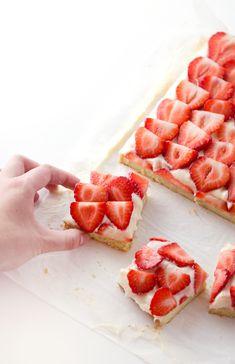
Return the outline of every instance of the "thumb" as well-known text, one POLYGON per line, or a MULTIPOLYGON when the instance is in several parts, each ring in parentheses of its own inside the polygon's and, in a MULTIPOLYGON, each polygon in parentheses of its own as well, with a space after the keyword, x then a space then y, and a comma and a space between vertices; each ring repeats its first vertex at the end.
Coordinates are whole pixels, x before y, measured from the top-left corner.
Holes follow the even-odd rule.
POLYGON ((41 253, 56 251, 71 250, 77 248, 82 245, 86 243, 89 239, 89 236, 86 234, 77 229, 70 229, 68 230, 59 231, 53 230, 47 230, 45 235, 42 241, 41 249, 41 253))

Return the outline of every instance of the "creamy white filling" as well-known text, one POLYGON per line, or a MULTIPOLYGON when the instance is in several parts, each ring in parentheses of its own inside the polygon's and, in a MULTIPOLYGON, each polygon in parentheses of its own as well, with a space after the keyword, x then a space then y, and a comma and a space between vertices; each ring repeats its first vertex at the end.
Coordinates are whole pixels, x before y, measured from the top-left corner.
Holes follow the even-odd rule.
MULTIPOLYGON (((179 305, 179 302, 182 297, 186 296, 190 299, 195 296, 194 289, 194 272, 193 268, 189 267, 178 267, 174 264, 164 259, 159 266, 161 266, 172 271, 179 271, 183 273, 189 274, 191 281, 189 285, 184 289, 174 295, 177 304, 176 308, 171 311, 165 316, 157 316, 153 315, 154 319, 159 321, 163 324, 169 320, 172 317, 181 309, 181 305, 179 305)), ((120 285, 124 290, 126 296, 132 298, 139 306, 142 310, 152 315, 150 311, 150 304, 153 297, 158 287, 156 286, 150 291, 145 294, 138 295, 132 292, 128 280, 127 275, 130 269, 138 269, 136 265, 134 259, 131 264, 125 269, 121 269, 118 281, 120 285)), ((157 250, 162 246, 169 244, 169 242, 163 242, 155 240, 156 241, 150 241, 147 245, 151 247, 152 249, 157 250)))
POLYGON ((178 180, 192 189, 193 193, 194 192, 196 191, 196 187, 190 175, 189 169, 187 168, 183 168, 185 169, 181 169, 171 170, 171 174, 178 180))
POLYGON ((146 160, 151 164, 153 171, 155 171, 162 168, 170 169, 170 166, 163 156, 164 155, 160 155, 154 158, 150 158, 146 160))
MULTIPOLYGON (((233 309, 231 304, 230 289, 231 286, 235 286, 235 274, 229 281, 222 291, 217 295, 214 301, 210 304, 210 308, 219 309, 226 308, 233 309)), ((221 250, 220 252, 228 250, 234 250, 235 248, 232 244, 226 244, 221 250)))

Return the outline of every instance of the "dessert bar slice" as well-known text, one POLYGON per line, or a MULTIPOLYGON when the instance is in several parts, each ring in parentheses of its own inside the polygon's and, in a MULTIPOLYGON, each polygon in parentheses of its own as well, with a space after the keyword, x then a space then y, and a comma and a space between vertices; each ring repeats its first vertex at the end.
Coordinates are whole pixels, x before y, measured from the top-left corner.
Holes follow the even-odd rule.
POLYGON ((141 217, 142 208, 146 199, 146 194, 148 187, 148 180, 145 178, 135 173, 131 173, 127 176, 115 176, 108 174, 104 174, 94 171, 90 174, 90 183, 79 183, 75 186, 74 195, 75 201, 71 203, 70 210, 70 215, 64 219, 64 228, 78 228, 90 234, 91 237, 112 247, 121 250, 126 251, 130 249, 134 234, 138 222, 141 217))
POLYGON ((222 316, 235 317, 235 246, 230 244, 226 244, 221 250, 219 254, 217 265, 214 274, 214 279, 213 284, 211 289, 210 300, 209 312, 215 314, 221 315, 222 316))
POLYGON ((191 301, 205 289, 207 274, 177 243, 168 241, 161 238, 155 237, 150 239, 149 243, 135 253, 135 257, 131 264, 126 268, 121 270, 118 282, 124 291, 126 296, 130 297, 138 304, 141 309, 149 314, 153 317, 156 327, 161 326, 167 323, 191 301))

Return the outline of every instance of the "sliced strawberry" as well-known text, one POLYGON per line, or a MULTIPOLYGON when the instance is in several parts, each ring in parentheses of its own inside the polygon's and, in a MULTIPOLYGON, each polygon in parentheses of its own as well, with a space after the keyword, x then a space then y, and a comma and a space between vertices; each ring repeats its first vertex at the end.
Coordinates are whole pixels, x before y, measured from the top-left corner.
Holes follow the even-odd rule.
POLYGON ((217 138, 222 141, 226 142, 231 143, 234 145, 235 145, 235 126, 234 121, 230 121, 228 122, 223 124, 220 128, 215 134, 216 138, 217 138))
POLYGON ((224 186, 228 183, 230 176, 230 172, 228 166, 222 163, 203 156, 198 158, 195 162, 193 162, 189 169, 191 177, 193 180, 198 190, 203 192, 207 192, 224 186))
POLYGON ((123 176, 118 176, 120 177, 115 177, 109 182, 107 187, 108 189, 109 200, 114 201, 131 201, 132 199, 133 188, 131 183, 129 179, 128 178, 123 176))
POLYGON ((112 175, 108 174, 104 174, 96 171, 92 171, 90 175, 90 182, 95 185, 100 185, 107 186, 107 185, 111 180, 113 177, 112 175))
POLYGON ((146 128, 151 131, 159 137, 164 140, 171 140, 175 138, 178 133, 179 129, 177 124, 165 121, 158 119, 157 120, 152 118, 146 118, 145 123, 145 128, 146 128))
POLYGON ((139 157, 144 158, 154 158, 160 154, 161 154, 163 147, 163 141, 155 134, 150 131, 144 127, 140 127, 137 131, 135 135, 136 151, 136 153, 139 157))
POLYGON ((198 83, 202 77, 207 76, 212 76, 223 77, 224 73, 224 69, 211 59, 206 57, 198 57, 191 61, 188 67, 188 77, 189 81, 194 82, 192 83, 198 84, 198 83))
POLYGON ((79 226, 81 229, 87 232, 91 232, 95 230, 100 224, 104 218, 106 202, 72 202, 70 206, 70 211, 71 215, 75 221, 79 226))
POLYGON ((74 192, 74 196, 76 201, 96 202, 106 202, 108 199, 108 193, 107 188, 101 185, 78 183, 75 187, 74 192))
POLYGON ((162 237, 153 237, 149 238, 150 241, 154 241, 167 242, 168 240, 162 237))
POLYGON ((163 259, 156 251, 149 247, 145 245, 139 250, 135 253, 135 262, 139 269, 141 269, 146 270, 155 268, 158 264, 160 264, 163 259))
POLYGON ((197 158, 198 152, 185 146, 175 143, 168 141, 165 142, 164 152, 163 154, 168 163, 170 164, 173 169, 183 168, 187 166, 194 160, 197 158))
POLYGON ((191 280, 189 275, 185 273, 181 273, 180 271, 167 269, 161 266, 159 266, 156 271, 157 281, 159 287, 168 287, 171 291, 174 294, 178 293, 190 284, 191 280))
POLYGON ((205 76, 200 80, 199 85, 204 89, 208 91, 210 95, 210 99, 228 100, 232 95, 233 93, 233 86, 231 83, 224 80, 218 77, 214 76, 205 76))
POLYGON ((129 179, 131 182, 134 193, 138 194, 142 200, 146 193, 148 188, 149 182, 145 177, 141 176, 140 175, 133 172, 130 172, 128 176, 129 176, 129 179))
POLYGON ((215 197, 216 196, 199 191, 195 193, 195 201, 198 203, 203 205, 206 204, 212 207, 214 207, 218 210, 221 210, 226 212, 228 211, 227 207, 227 203, 224 201, 215 197))
POLYGON ((231 286, 230 289, 231 304, 234 309, 235 309, 235 286, 231 286))
POLYGON ((234 274, 235 270, 235 250, 224 250, 220 252, 218 262, 216 268, 216 269, 220 269, 224 270, 225 269, 229 272, 230 276, 234 274))
POLYGON ((196 263, 195 262, 193 266, 194 272, 194 288, 195 294, 198 294, 203 287, 204 287, 206 278, 207 278, 207 273, 196 263))
POLYGON ((136 165, 142 168, 152 170, 152 166, 151 165, 147 160, 143 160, 142 158, 138 157, 136 153, 133 151, 131 151, 123 155, 124 157, 132 162, 136 165))
MULTIPOLYGON (((106 238, 114 239, 116 231, 116 227, 113 225, 109 223, 102 223, 98 228, 96 232, 96 234, 98 234, 106 238)), ((132 242, 133 239, 128 237, 122 237, 122 241, 126 241, 124 242, 128 243, 132 242)))
POLYGON ((209 146, 205 151, 205 156, 216 160, 228 165, 231 165, 235 160, 235 147, 233 144, 220 141, 213 139, 209 146))
POLYGON ((208 46, 208 56, 222 66, 229 61, 235 59, 235 37, 231 36, 224 32, 217 32, 209 39, 208 46))
POLYGON ((204 130, 207 134, 210 134, 218 130, 222 125, 224 121, 224 115, 206 111, 202 110, 193 110, 192 112, 192 116, 191 121, 200 128, 204 130))
POLYGON ((216 269, 214 275, 214 280, 211 291, 210 299, 210 303, 212 303, 216 297, 222 290, 226 285, 230 277, 230 276, 229 272, 225 269, 224 270, 220 269, 216 269))
POLYGON ((208 145, 211 140, 211 139, 210 135, 196 125, 190 121, 187 121, 181 125, 178 138, 178 143, 183 145, 189 148, 198 150, 202 149, 208 145))
POLYGON ((182 80, 176 89, 176 95, 178 100, 182 101, 187 104, 192 109, 197 109, 203 106, 206 101, 209 97, 209 92, 198 86, 186 80, 182 80))
POLYGON ((228 200, 231 202, 235 203, 235 163, 233 163, 230 167, 230 179, 228 189, 228 200))
POLYGON ((190 107, 185 103, 178 100, 164 99, 160 102, 160 103, 157 110, 157 118, 161 120, 163 120, 174 123, 180 126, 182 123, 190 119, 190 115, 191 111, 190 107))
POLYGON ((179 301, 179 304, 183 304, 188 298, 189 297, 185 295, 181 297, 179 301))
POLYGON ((160 169, 158 169, 155 173, 159 178, 160 181, 158 182, 163 183, 164 181, 164 184, 174 185, 174 186, 183 190, 188 193, 193 194, 193 193, 192 189, 188 186, 184 184, 174 177, 170 172, 170 171, 164 168, 160 169))
POLYGON ((177 303, 172 293, 169 288, 165 287, 160 287, 155 293, 151 301, 150 306, 150 311, 152 315, 159 316, 165 316, 177 306, 177 303))
POLYGON ((130 287, 133 293, 138 294, 143 294, 148 292, 152 290, 156 284, 156 277, 155 273, 148 272, 131 269, 128 273, 127 276, 129 284, 130 287))
POLYGON ((224 64, 225 73, 224 75, 224 79, 229 82, 233 84, 234 87, 235 85, 235 60, 232 60, 224 64))
POLYGON ((204 110, 209 111, 214 113, 223 114, 225 118, 225 121, 234 115, 234 108, 233 104, 229 101, 225 100, 218 100, 210 99, 206 101, 204 105, 204 110))
POLYGON ((133 210, 133 202, 131 201, 108 201, 106 204, 106 214, 107 216, 110 220, 117 228, 121 230, 125 230, 128 226, 130 221, 133 210))
POLYGON ((188 266, 193 264, 194 262, 195 261, 176 243, 170 243, 170 244, 162 246, 162 247, 158 249, 158 253, 165 258, 171 261, 175 262, 176 265, 180 267, 188 266))

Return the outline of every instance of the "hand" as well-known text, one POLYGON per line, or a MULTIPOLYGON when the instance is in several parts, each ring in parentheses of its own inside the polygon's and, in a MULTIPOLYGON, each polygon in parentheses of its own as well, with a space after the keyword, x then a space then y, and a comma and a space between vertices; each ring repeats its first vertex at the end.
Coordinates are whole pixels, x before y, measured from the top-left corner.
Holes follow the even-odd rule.
POLYGON ((62 231, 51 230, 39 224, 34 217, 34 204, 39 197, 38 192, 41 188, 62 185, 68 188, 73 189, 78 180, 76 177, 64 171, 48 165, 40 165, 33 161, 22 156, 14 156, 6 165, 0 173, 0 271, 10 270, 16 268, 38 254, 54 251, 73 249, 86 242, 87 236, 77 229, 73 229, 62 231))

